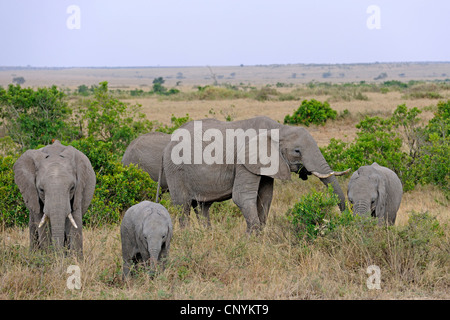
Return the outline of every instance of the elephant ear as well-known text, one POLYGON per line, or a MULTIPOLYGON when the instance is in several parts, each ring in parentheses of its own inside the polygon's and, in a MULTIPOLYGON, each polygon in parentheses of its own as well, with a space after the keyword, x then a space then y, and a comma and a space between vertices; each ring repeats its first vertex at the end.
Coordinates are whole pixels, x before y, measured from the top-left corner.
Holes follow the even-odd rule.
POLYGON ((248 170, 254 174, 261 175, 283 180, 291 180, 291 172, 287 160, 286 160, 280 147, 279 130, 262 130, 259 134, 249 139, 238 151, 238 163, 242 163, 246 168, 248 170))
POLYGON ((40 212, 40 208, 39 199, 38 193, 36 185, 36 173, 38 169, 39 163, 46 155, 38 150, 28 150, 20 156, 15 163, 13 167, 14 173, 15 174, 14 179, 21 193, 25 203, 26 207, 32 212, 36 214, 40 212))
POLYGON ((68 146, 59 156, 66 157, 72 157, 73 163, 75 169, 76 175, 76 188, 74 196, 73 207, 73 211, 77 211, 80 210, 83 215, 87 210, 93 197, 94 192, 96 183, 95 173, 89 160, 84 153, 83 153, 71 146, 68 146))
POLYGON ((377 204, 375 212, 377 217, 381 217, 385 218, 386 216, 386 196, 387 198, 386 190, 386 186, 383 177, 379 176, 377 176, 378 184, 378 197, 377 204))

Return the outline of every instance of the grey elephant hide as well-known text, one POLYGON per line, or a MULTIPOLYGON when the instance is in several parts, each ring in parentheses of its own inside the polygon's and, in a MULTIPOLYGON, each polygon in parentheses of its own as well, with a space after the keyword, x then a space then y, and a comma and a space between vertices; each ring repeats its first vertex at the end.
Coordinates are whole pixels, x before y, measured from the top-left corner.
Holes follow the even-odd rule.
POLYGON ((353 205, 353 209, 354 213, 359 215, 370 214, 378 219, 379 224, 386 224, 392 225, 395 223, 397 212, 400 206, 403 192, 401 181, 393 171, 376 163, 369 166, 363 166, 353 173, 348 186, 348 199, 353 205))
POLYGON ((160 204, 148 201, 144 201, 129 208, 126 212, 123 218, 120 229, 122 246, 123 270, 123 276, 125 280, 130 274, 130 270, 134 265, 141 264, 150 267, 150 271, 153 273, 159 269, 164 269, 165 265, 170 249, 170 244, 173 232, 173 228, 171 218, 167 210, 160 204))
POLYGON ((64 146, 57 140, 52 144, 37 150, 29 150, 20 156, 14 165, 15 181, 18 186, 27 207, 30 213, 29 224, 31 249, 46 248, 52 244, 56 247, 66 246, 82 255, 82 217, 87 210, 93 197, 96 182, 95 173, 88 158, 81 152, 70 146, 64 146))
MULTIPOLYGON (((342 211, 345 206, 345 197, 339 185, 335 176, 343 173, 333 173, 320 151, 315 141, 305 128, 286 126, 266 117, 257 117, 249 119, 231 122, 224 122, 212 119, 188 122, 178 129, 187 130, 190 134, 191 141, 187 141, 191 146, 195 144, 194 135, 204 135, 208 130, 218 132, 225 138, 229 132, 249 132, 253 130, 258 133, 256 137, 249 138, 238 147, 238 143, 233 144, 234 148, 232 154, 222 148, 222 152, 215 152, 218 162, 208 163, 195 163, 194 151, 191 155, 191 163, 174 161, 172 156, 180 154, 185 155, 185 150, 180 151, 181 138, 170 142, 164 151, 163 168, 174 205, 182 205, 184 213, 180 222, 184 225, 184 219, 189 213, 189 205, 194 201, 201 202, 207 204, 206 211, 213 202, 226 200, 232 198, 242 212, 247 223, 247 232, 258 230, 265 225, 272 200, 274 179, 291 180, 291 172, 297 173, 302 179, 307 179, 309 175, 313 174, 320 178, 325 185, 332 184, 335 193, 339 196, 340 202, 339 206, 342 211), (268 150, 272 150, 272 146, 277 146, 274 156, 278 166, 274 172, 270 173, 267 169, 268 164, 251 148, 253 140, 265 144, 268 150), (243 155, 245 159, 256 158, 256 161, 241 162, 237 160, 238 153, 243 155), (202 127, 199 132, 195 126, 201 122, 202 127), (278 131, 278 137, 274 136, 278 131)), ((203 139, 202 150, 208 150, 211 139, 203 139)), ((229 144, 223 143, 223 147, 229 144)))

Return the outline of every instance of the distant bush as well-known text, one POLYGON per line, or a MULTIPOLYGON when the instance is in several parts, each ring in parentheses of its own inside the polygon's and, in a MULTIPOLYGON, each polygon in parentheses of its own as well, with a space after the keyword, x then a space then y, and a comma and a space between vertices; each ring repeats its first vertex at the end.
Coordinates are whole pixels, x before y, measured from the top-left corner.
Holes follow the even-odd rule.
POLYGON ((274 97, 279 95, 278 91, 274 88, 271 88, 266 86, 261 88, 258 90, 256 90, 252 93, 254 94, 254 98, 259 101, 266 101, 271 99, 271 97, 274 97))
MULTIPOLYGON (((176 94, 180 92, 179 90, 174 88, 168 89, 165 87, 163 85, 165 81, 163 78, 164 77, 158 77, 153 80, 153 89, 151 93, 157 94, 160 95, 172 95, 176 94)), ((135 94, 138 95, 136 91, 135 90, 135 94)), ((142 91, 141 95, 143 93, 142 91)))
POLYGON ((323 124, 329 119, 336 119, 337 115, 337 111, 333 110, 330 106, 328 102, 321 102, 314 99, 308 100, 303 100, 299 108, 294 112, 292 116, 288 115, 285 116, 284 121, 285 124, 303 124, 307 126, 311 124, 323 124))
POLYGON ((401 180, 405 191, 411 190, 418 184, 424 184, 431 183, 442 187, 446 192, 450 192, 450 179, 449 175, 450 161, 450 139, 448 134, 450 130, 450 120, 449 115, 450 101, 438 103, 438 110, 427 126, 420 126, 419 116, 421 111, 416 108, 409 109, 404 105, 399 105, 391 117, 384 119, 377 117, 366 117, 356 125, 359 130, 354 141, 348 143, 332 138, 329 145, 321 149, 324 156, 333 168, 337 170, 342 170, 349 167, 356 171, 360 166, 369 165, 376 162, 393 170, 401 180))

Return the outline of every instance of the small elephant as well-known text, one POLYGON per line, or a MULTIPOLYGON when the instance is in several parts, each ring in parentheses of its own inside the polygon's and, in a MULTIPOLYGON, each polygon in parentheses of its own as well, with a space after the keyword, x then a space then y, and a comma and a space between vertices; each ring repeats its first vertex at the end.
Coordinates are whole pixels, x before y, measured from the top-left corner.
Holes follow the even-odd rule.
POLYGON ((348 199, 353 205, 353 213, 361 215, 368 213, 377 218, 380 225, 386 223, 392 225, 395 223, 397 212, 400 206, 403 190, 401 182, 397 175, 392 170, 374 163, 369 166, 363 166, 353 173, 348 186, 348 199))
POLYGON ((142 263, 150 266, 151 275, 160 267, 164 268, 169 252, 173 229, 171 218, 167 210, 160 204, 148 201, 143 201, 129 208, 126 212, 123 218, 120 230, 121 234, 123 265, 123 278, 125 279, 129 276, 130 270, 133 264, 142 263))
POLYGON ((51 244, 58 248, 65 246, 82 256, 82 217, 87 210, 93 197, 96 183, 95 173, 88 158, 83 153, 71 146, 64 146, 57 140, 52 144, 37 150, 28 150, 20 156, 14 165, 15 181, 23 197, 26 206, 30 213, 29 219, 30 241, 32 249, 45 248, 51 244), (51 229, 47 226, 46 221, 50 221, 51 229))

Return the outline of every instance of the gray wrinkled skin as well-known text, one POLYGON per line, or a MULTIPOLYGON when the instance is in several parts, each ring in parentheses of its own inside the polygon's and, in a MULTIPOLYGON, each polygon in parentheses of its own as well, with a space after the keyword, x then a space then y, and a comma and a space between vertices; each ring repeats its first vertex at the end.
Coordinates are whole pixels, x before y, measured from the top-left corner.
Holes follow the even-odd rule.
POLYGON ((376 163, 369 166, 363 166, 353 173, 348 186, 348 199, 353 205, 353 210, 354 214, 362 215, 367 214, 377 218, 380 225, 385 223, 392 225, 395 223, 397 212, 400 206, 403 192, 401 181, 393 171, 376 163))
MULTIPOLYGON (((158 182, 161 190, 159 197, 155 201, 159 203, 162 193, 169 191, 168 186, 164 172, 161 170, 161 178, 159 182, 159 176, 162 163, 162 159, 165 147, 169 144, 171 138, 170 134, 159 132, 151 132, 140 136, 131 142, 127 148, 122 158, 122 164, 126 166, 132 163, 136 165, 141 169, 149 174, 152 180, 158 182)), ((197 215, 200 215, 199 208, 205 219, 203 219, 207 226, 210 226, 210 221, 208 211, 211 203, 198 203, 194 200, 191 204, 197 215)))
POLYGON ((151 272, 153 273, 160 269, 164 269, 165 265, 170 249, 170 243, 173 232, 173 228, 171 218, 167 210, 160 204, 148 201, 144 201, 129 208, 126 212, 123 218, 120 229, 122 246, 123 268, 123 278, 125 279, 129 276, 132 266, 140 263, 149 267, 151 272))
POLYGON ((14 165, 15 181, 19 188, 30 214, 29 221, 31 249, 46 248, 52 245, 57 248, 66 247, 74 250, 82 256, 82 217, 86 211, 92 199, 96 182, 95 173, 88 158, 81 152, 70 146, 63 146, 59 141, 37 150, 28 150, 20 156, 14 165), (77 228, 70 222, 69 213, 72 217, 77 228), (39 226, 45 213, 47 219, 39 226))
MULTIPOLYGON (((164 149, 170 141, 170 135, 165 133, 157 132, 151 132, 140 136, 131 142, 127 148, 122 158, 122 163, 125 167, 131 163, 135 164, 144 171, 148 173, 153 181, 158 181, 159 171, 161 166, 164 149)), ((164 193, 168 189, 167 182, 163 173, 160 183, 160 187, 164 193)))
MULTIPOLYGON (((259 133, 261 129, 266 129, 268 133, 272 129, 279 129, 279 169, 277 173, 269 176, 260 175, 263 165, 258 157, 256 164, 237 163, 236 157, 233 164, 226 164, 226 159, 224 158, 222 164, 215 163, 211 164, 175 164, 171 158, 172 151, 179 141, 171 141, 164 150, 163 169, 174 205, 182 205, 184 213, 181 219, 181 225, 185 224, 184 218, 189 214, 189 205, 194 201, 204 203, 204 215, 208 217, 208 209, 213 202, 226 200, 232 198, 235 203, 241 210, 247 223, 247 232, 260 229, 265 225, 272 199, 274 179, 291 180, 291 172, 299 173, 300 177, 305 180, 313 172, 325 174, 332 172, 313 138, 307 130, 301 127, 295 127, 283 125, 267 117, 257 117, 249 119, 231 122, 226 122, 210 119, 201 120, 203 132, 209 129, 218 129, 226 138, 226 129, 241 129, 245 131, 250 128, 254 129, 259 133)), ((345 197, 334 175, 320 179, 325 185, 331 183, 340 200, 339 209, 343 210, 345 206, 345 197)), ((194 122, 190 121, 181 127, 188 130, 193 140, 194 122)), ((266 137, 268 147, 272 142, 269 133, 266 137)), ((210 142, 203 142, 204 149, 210 142)), ((234 150, 235 157, 239 151, 234 150)), ((225 149, 222 156, 226 157, 225 149)))

